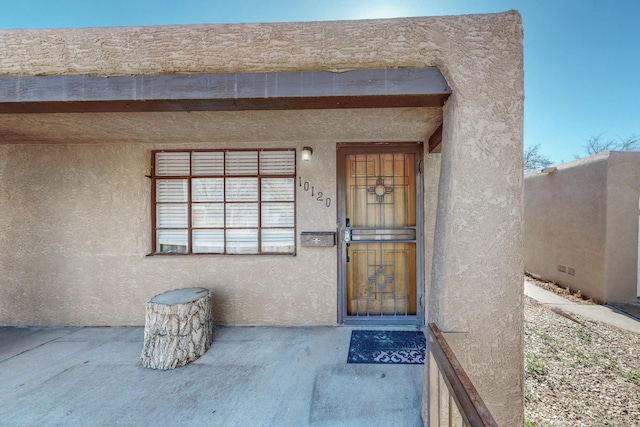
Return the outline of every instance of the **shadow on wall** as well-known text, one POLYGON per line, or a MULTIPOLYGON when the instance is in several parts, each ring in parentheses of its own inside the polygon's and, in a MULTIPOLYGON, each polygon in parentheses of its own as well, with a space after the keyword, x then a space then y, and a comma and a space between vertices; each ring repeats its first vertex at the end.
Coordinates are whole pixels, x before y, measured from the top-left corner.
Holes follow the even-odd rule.
POLYGON ((231 322, 226 311, 229 302, 228 299, 221 291, 214 289, 210 286, 202 286, 210 291, 211 297, 212 310, 211 312, 212 320, 214 324, 226 324, 231 322))

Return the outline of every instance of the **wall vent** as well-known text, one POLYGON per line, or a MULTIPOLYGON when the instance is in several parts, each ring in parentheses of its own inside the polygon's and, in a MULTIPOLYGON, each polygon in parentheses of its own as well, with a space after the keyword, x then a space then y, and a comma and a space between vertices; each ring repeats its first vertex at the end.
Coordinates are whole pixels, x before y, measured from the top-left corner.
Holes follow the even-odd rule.
POLYGON ((560 272, 573 276, 575 276, 575 268, 571 267, 568 267, 564 265, 558 264, 557 266, 557 270, 560 272))

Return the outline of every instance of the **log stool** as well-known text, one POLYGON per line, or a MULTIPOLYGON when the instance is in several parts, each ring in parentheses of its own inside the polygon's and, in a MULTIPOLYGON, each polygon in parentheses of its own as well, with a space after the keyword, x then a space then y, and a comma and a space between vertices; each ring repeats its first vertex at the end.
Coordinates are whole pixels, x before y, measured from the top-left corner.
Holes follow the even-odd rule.
POLYGON ((147 303, 144 337, 144 345, 141 356, 142 364, 147 368, 167 370, 182 366, 202 356, 210 347, 212 340, 211 313, 211 300, 209 291, 202 288, 187 288, 169 291, 156 296, 147 303))

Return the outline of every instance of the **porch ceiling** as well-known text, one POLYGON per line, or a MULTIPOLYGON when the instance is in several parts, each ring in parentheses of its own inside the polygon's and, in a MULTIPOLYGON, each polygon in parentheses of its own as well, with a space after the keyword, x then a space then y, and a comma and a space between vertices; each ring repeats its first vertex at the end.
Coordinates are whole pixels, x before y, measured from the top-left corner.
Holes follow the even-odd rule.
POLYGON ((442 121, 442 108, 424 108, 345 109, 337 110, 274 110, 240 111, 154 112, 122 113, 57 113, 35 114, 0 114, 0 144, 51 143, 203 143, 211 142, 312 141, 426 141, 442 121))

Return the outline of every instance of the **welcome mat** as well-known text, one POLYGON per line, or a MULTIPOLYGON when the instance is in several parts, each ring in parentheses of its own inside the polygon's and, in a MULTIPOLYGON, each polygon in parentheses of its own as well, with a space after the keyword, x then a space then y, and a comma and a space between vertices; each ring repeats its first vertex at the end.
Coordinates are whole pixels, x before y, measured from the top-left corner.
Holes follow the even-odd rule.
POLYGON ((420 331, 388 331, 366 330, 353 330, 352 332, 348 358, 347 363, 364 363, 375 364, 379 363, 400 364, 424 364, 426 347, 426 341, 424 333, 420 331))

